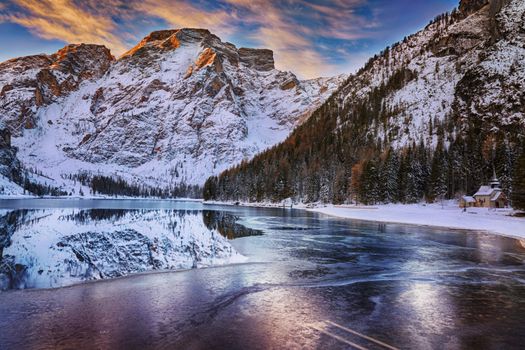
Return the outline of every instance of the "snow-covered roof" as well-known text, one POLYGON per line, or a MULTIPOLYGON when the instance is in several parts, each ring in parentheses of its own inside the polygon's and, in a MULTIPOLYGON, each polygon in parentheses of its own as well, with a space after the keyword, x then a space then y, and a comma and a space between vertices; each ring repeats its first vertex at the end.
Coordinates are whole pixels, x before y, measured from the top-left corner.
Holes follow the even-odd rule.
POLYGON ((490 181, 491 185, 492 183, 496 183, 499 184, 499 179, 497 177, 493 177, 490 181))
POLYGON ((489 187, 491 186, 480 186, 479 190, 473 195, 474 197, 479 196, 491 196, 495 190, 496 189, 489 187))
POLYGON ((291 205, 293 202, 292 198, 287 198, 283 200, 282 203, 282 204, 287 205, 291 205))
POLYGON ((477 201, 471 196, 463 196, 462 198, 465 202, 470 203, 474 203, 477 201))
POLYGON ((491 201, 497 201, 501 196, 502 192, 500 191, 496 191, 496 192, 492 198, 491 197, 491 201))

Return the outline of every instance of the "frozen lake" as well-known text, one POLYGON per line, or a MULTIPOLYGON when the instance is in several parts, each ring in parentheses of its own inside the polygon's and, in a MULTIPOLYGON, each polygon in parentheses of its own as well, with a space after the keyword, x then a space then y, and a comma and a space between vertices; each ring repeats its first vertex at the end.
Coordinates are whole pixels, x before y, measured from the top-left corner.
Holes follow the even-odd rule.
POLYGON ((423 227, 342 220, 298 210, 209 206, 196 202, 120 200, 1 200, 0 241, 3 248, 3 264, 9 263, 12 288, 31 288, 0 292, 0 349, 98 348, 263 349, 275 348, 338 349, 356 348, 385 349, 385 345, 402 349, 520 349, 525 342, 525 249, 521 241, 488 234, 423 227), (82 281, 103 278, 99 281, 77 284, 82 281), (72 284, 64 288, 39 289, 72 284))

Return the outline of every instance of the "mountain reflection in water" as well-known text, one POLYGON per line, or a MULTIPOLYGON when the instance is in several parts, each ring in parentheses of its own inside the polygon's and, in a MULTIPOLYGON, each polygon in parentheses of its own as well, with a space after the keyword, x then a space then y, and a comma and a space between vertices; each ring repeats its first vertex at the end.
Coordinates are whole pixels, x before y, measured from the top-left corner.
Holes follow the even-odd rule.
POLYGON ((202 212, 204 224, 211 230, 217 230, 220 234, 229 239, 234 239, 243 237, 254 236, 262 235, 262 231, 248 228, 236 222, 240 220, 240 217, 229 213, 220 211, 215 211, 205 210, 202 212))
POLYGON ((237 223, 239 217, 226 213, 196 210, 101 209, 46 209, 5 211, 0 218, 0 289, 46 287, 55 287, 92 279, 101 279, 124 276, 131 273, 152 270, 177 269, 216 265, 232 262, 241 261, 242 257, 229 244, 228 239, 262 234, 258 230, 249 229, 237 223))

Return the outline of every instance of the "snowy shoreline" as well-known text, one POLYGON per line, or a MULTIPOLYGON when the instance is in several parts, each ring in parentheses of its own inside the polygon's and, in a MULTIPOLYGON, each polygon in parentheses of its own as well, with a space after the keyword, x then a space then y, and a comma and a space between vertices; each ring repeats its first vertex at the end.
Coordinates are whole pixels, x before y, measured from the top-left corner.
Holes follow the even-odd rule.
POLYGON ((438 205, 424 205, 416 204, 414 205, 382 205, 372 208, 358 208, 335 206, 329 206, 322 208, 308 209, 306 210, 336 217, 378 222, 427 226, 478 231, 488 232, 487 233, 521 239, 525 239, 525 218, 510 216, 513 210, 507 209, 502 209, 497 211, 484 208, 469 208, 465 213, 458 207, 446 206, 442 208, 438 205))
MULTIPOLYGON (((311 207, 303 204, 294 205, 293 209, 299 209, 340 218, 387 223, 439 227, 443 228, 478 231, 525 240, 525 217, 510 216, 515 212, 511 209, 468 208, 465 213, 455 201, 447 201, 442 205, 438 203, 432 204, 388 204, 372 206, 338 205, 315 205, 311 207)), ((246 203, 240 202, 239 205, 253 207, 284 207, 275 203, 246 203)), ((205 204, 236 205, 230 202, 217 202, 202 202, 205 204)))

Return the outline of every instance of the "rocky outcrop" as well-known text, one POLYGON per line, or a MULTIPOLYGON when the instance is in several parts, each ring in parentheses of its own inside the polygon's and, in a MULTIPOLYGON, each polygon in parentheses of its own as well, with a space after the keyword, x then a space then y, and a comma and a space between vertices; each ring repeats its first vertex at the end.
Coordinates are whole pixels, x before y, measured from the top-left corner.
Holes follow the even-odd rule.
POLYGON ((24 129, 32 129, 37 125, 36 114, 37 108, 48 105, 56 101, 60 97, 65 96, 78 89, 81 83, 86 80, 98 79, 107 71, 114 59, 106 47, 99 45, 92 45, 81 44, 77 45, 69 45, 51 55, 39 55, 13 59, 0 64, 0 113, 2 119, 16 136, 22 135, 24 129))
POLYGON ((269 71, 275 68, 274 64, 273 51, 266 49, 259 49, 239 48, 239 58, 241 62, 245 64, 249 67, 262 71, 269 71))
POLYGON ((283 90, 289 90, 295 88, 299 83, 299 81, 297 79, 291 78, 281 84, 280 87, 283 90))
POLYGON ((456 87, 455 103, 456 113, 464 118, 468 115, 471 122, 477 121, 489 126, 496 132, 516 133, 525 123, 525 48, 523 44, 525 40, 525 26, 523 20, 525 16, 525 3, 516 0, 512 1, 494 1, 499 9, 494 17, 497 36, 492 38, 490 47, 480 54, 481 62, 468 68, 456 87))
POLYGON ((445 31, 439 31, 434 34, 433 40, 431 40, 427 46, 436 57, 457 56, 462 56, 482 43, 490 36, 490 25, 489 7, 482 8, 477 11, 477 16, 472 20, 474 27, 462 26, 451 26, 445 31))
POLYGON ((489 4, 490 0, 461 0, 460 2, 459 9, 461 12, 468 15, 477 11, 488 4, 489 4))

